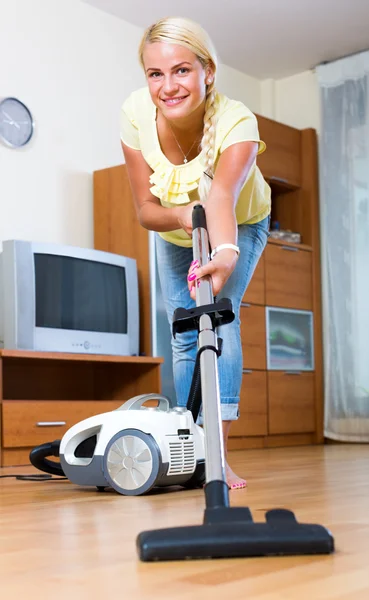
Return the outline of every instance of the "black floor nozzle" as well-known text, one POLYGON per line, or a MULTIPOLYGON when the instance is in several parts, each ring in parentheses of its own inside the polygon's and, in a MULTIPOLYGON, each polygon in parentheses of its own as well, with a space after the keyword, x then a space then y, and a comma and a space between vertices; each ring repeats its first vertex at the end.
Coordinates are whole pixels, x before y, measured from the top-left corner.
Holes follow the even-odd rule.
POLYGON ((139 557, 143 562, 156 561, 167 561, 193 559, 205 559, 286 555, 300 555, 329 554, 334 552, 334 541, 330 531, 320 525, 298 523, 293 512, 282 509, 276 509, 266 512, 266 523, 253 522, 250 510, 246 508, 229 508, 211 509, 205 512, 205 524, 197 526, 179 527, 141 532, 137 538, 137 546, 139 557), (217 509, 221 513, 217 519, 217 509))

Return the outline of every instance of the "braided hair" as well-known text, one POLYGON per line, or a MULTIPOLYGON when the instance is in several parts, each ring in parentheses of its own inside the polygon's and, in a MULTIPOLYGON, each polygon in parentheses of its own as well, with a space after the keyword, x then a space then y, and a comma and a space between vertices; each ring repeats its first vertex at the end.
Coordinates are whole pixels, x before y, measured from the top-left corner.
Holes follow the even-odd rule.
POLYGON ((216 117, 216 94, 214 85, 213 83, 208 86, 206 98, 204 120, 204 126, 203 135, 201 143, 202 150, 205 156, 205 169, 199 181, 199 197, 201 202, 205 201, 209 194, 214 173, 215 149, 216 117))

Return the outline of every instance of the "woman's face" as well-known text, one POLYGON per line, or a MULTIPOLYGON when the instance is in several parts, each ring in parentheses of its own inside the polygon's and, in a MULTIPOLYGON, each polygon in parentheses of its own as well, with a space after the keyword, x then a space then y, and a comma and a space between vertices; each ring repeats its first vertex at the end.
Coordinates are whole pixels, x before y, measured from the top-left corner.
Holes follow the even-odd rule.
POLYGON ((205 69, 195 54, 190 50, 178 44, 156 42, 151 44, 146 44, 143 54, 143 61, 151 97, 155 105, 163 114, 169 120, 185 119, 203 109, 206 95, 206 86, 208 81, 213 79, 213 74, 209 66, 205 69))

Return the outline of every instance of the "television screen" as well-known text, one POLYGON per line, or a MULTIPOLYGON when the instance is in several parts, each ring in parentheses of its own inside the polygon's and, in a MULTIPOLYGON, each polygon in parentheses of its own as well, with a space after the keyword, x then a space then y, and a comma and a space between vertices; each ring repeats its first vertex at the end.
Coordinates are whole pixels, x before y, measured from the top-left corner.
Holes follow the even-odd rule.
POLYGON ((124 267, 89 260, 58 255, 34 253, 35 275, 35 295, 36 327, 127 334, 127 310, 126 275, 124 267))

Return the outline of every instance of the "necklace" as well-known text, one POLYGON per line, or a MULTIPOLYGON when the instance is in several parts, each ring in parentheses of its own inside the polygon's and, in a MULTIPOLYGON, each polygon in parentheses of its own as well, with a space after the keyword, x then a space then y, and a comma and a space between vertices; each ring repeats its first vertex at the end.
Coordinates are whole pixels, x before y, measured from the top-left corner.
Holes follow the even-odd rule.
POLYGON ((167 121, 173 136, 182 154, 183 154, 184 159, 183 161, 185 165, 188 162, 187 157, 190 153, 196 142, 198 142, 202 139, 200 138, 196 138, 192 144, 190 148, 186 154, 184 153, 182 148, 178 141, 176 136, 171 126, 169 121, 167 121))

